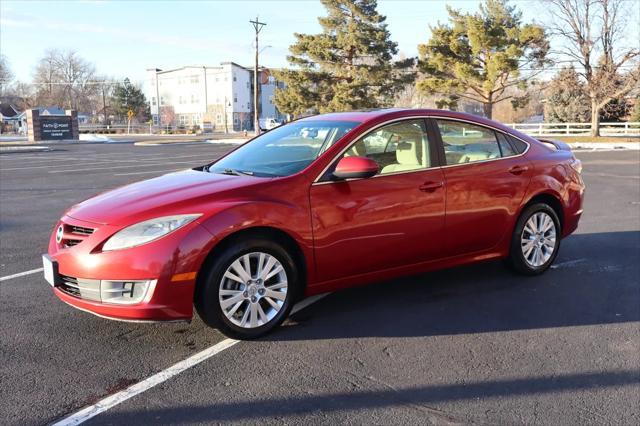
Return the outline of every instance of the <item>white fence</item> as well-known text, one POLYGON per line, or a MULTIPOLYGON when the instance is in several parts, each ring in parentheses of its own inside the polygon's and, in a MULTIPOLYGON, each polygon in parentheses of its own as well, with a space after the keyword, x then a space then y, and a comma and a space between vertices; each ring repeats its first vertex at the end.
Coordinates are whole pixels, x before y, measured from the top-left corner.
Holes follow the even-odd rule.
MULTIPOLYGON (((523 133, 533 136, 577 136, 590 135, 591 131, 591 123, 513 123, 507 125, 523 133)), ((640 122, 612 122, 608 123, 604 122, 600 126, 600 134, 603 136, 640 136, 640 122)))
MULTIPOLYGON (((533 136, 586 136, 590 135, 591 129, 591 123, 546 123, 513 123, 507 125, 526 134, 533 136)), ((127 133, 127 129, 130 133, 158 133, 162 132, 169 133, 185 133, 190 130, 190 127, 184 128, 175 128, 168 127, 160 129, 156 126, 151 126, 147 124, 132 124, 129 130, 126 124, 111 125, 109 126, 97 124, 80 124, 79 129, 81 133, 127 133)), ((606 123, 601 123, 600 130, 602 136, 640 137, 640 122, 616 122, 606 123)))

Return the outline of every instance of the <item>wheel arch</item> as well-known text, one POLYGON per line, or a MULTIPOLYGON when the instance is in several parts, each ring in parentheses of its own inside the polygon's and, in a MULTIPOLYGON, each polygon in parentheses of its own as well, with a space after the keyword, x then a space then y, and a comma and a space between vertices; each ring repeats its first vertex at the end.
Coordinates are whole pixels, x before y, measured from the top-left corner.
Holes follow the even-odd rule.
POLYGON ((307 261, 303 249, 295 238, 285 231, 279 228, 271 226, 254 226, 241 229, 227 235, 213 246, 202 263, 198 271, 196 279, 196 290, 193 298, 197 298, 200 293, 199 290, 202 286, 206 277, 202 272, 209 268, 218 253, 222 252, 230 245, 237 241, 242 239, 259 237, 269 239, 280 244, 291 253, 300 275, 301 288, 298 289, 296 297, 301 297, 305 292, 308 280, 307 261))
POLYGON ((558 217, 560 224, 561 229, 563 229, 565 221, 564 214, 564 210, 560 196, 549 192, 542 192, 544 193, 539 193, 531 197, 521 208, 518 217, 519 217, 526 208, 534 204, 539 203, 543 203, 549 205, 554 211, 558 217))

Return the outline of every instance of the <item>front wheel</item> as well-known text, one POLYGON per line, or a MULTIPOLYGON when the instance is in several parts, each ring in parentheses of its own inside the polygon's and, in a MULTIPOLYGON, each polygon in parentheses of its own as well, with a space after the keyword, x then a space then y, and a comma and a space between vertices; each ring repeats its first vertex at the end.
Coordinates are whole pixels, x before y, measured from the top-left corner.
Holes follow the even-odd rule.
POLYGON ((527 207, 522 213, 516 225, 512 239, 509 260, 510 266, 517 272, 527 275, 537 275, 546 271, 554 261, 559 251, 561 235, 560 222, 556 213, 548 204, 540 203, 527 207))
POLYGON ((201 284, 196 300, 196 308, 203 321, 210 326, 217 328, 227 336, 240 339, 252 339, 264 335, 278 326, 286 319, 292 307, 298 278, 297 268, 292 258, 284 248, 270 240, 256 238, 237 242, 226 247, 205 273, 205 279, 201 284))

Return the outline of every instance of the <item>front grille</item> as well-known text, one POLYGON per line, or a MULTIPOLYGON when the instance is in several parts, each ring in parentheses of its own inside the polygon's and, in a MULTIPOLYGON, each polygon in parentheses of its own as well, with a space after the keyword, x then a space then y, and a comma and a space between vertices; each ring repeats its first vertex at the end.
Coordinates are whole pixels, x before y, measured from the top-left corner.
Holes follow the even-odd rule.
POLYGON ((84 299, 96 301, 100 302, 100 280, 81 279, 63 275, 60 275, 60 284, 59 288, 66 293, 72 296, 84 299))
POLYGON ((63 237, 60 243, 61 247, 68 248, 73 247, 83 242, 87 238, 91 236, 95 231, 95 229, 76 225, 68 224, 63 224, 63 237))
POLYGON ((74 234, 88 236, 93 234, 94 230, 94 229, 90 228, 72 225, 68 225, 70 232, 74 234))

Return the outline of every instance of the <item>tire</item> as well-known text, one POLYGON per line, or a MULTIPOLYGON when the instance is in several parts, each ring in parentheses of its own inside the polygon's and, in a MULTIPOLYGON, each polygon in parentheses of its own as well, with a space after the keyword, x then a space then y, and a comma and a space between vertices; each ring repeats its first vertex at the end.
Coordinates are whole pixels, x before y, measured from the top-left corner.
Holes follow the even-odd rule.
POLYGON ((242 340, 255 339, 268 333, 278 326, 287 318, 298 293, 299 283, 298 269, 291 255, 284 247, 269 239, 258 237, 252 237, 235 241, 225 246, 211 263, 202 270, 203 279, 199 281, 195 302, 196 309, 199 315, 208 326, 216 328, 229 337, 242 340), (261 261, 264 273, 259 275, 261 261), (274 276, 268 276, 276 271, 274 276))
POLYGON ((509 257, 506 262, 516 273, 532 276, 539 275, 546 271, 554 261, 560 249, 561 234, 561 225, 557 214, 548 204, 538 203, 525 208, 518 219, 512 237, 509 257))

